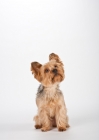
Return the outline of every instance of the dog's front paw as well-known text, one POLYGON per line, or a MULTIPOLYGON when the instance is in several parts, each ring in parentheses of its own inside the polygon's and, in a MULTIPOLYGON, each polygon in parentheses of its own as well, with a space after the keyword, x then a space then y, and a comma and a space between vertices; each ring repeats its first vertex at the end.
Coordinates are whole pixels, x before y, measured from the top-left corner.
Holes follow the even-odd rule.
POLYGON ((50 130, 50 128, 44 127, 43 128, 42 126, 41 131, 45 132, 50 130))
POLYGON ((62 131, 60 132, 65 131, 66 131, 66 127, 60 127, 59 126, 58 131, 62 131))
POLYGON ((43 126, 39 125, 35 125, 36 130, 37 129, 39 129, 43 126))

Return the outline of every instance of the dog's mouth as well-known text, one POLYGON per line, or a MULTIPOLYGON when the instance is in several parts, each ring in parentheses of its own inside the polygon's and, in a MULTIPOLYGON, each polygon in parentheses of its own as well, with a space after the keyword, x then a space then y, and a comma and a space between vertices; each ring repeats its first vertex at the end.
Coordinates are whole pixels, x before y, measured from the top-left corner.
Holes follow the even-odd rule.
POLYGON ((61 82, 63 80, 63 76, 60 74, 58 73, 54 75, 52 79, 52 83, 59 82, 61 82))

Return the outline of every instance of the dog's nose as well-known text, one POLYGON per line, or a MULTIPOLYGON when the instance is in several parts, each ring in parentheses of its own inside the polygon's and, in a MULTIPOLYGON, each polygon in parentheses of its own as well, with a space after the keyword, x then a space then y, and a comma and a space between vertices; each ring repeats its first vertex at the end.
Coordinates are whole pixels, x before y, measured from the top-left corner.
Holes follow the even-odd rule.
POLYGON ((57 69, 53 69, 52 72, 56 74, 57 73, 57 69))

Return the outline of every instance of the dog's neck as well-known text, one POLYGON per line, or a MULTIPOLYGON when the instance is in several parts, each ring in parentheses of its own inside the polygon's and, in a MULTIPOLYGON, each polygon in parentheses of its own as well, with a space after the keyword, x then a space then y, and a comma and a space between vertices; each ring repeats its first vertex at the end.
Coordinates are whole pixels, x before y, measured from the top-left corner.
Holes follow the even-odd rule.
POLYGON ((56 95, 57 92, 56 92, 59 88, 59 83, 56 83, 48 87, 44 87, 45 98, 46 97, 48 99, 54 99, 56 95))
POLYGON ((55 83, 55 84, 48 86, 49 87, 43 86, 45 88, 43 89, 47 91, 51 91, 55 90, 59 88, 59 83, 55 83))
POLYGON ((41 84, 38 89, 37 95, 38 99, 39 97, 46 98, 44 99, 48 101, 56 99, 61 93, 61 90, 59 88, 59 83, 55 83, 57 84, 53 84, 52 86, 46 87, 41 84))

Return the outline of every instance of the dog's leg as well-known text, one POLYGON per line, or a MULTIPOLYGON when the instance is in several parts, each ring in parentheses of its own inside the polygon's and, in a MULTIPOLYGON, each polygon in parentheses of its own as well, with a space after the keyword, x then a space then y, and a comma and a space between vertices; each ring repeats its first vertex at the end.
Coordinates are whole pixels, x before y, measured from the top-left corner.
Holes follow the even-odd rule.
POLYGON ((39 116, 37 114, 34 118, 35 123, 35 127, 36 129, 40 129, 42 126, 40 122, 39 116))
POLYGON ((59 131, 65 131, 69 125, 68 124, 68 118, 66 114, 67 114, 66 107, 62 105, 58 105, 56 108, 56 121, 57 127, 59 131))
POLYGON ((68 122, 69 121, 68 116, 66 116, 66 120, 67 124, 66 122, 66 127, 69 128, 70 126, 68 122))
POLYGON ((41 130, 44 131, 46 131, 51 130, 52 124, 51 126, 51 122, 49 118, 46 110, 45 109, 41 109, 39 113, 40 119, 40 123, 41 121, 42 126, 41 130))

